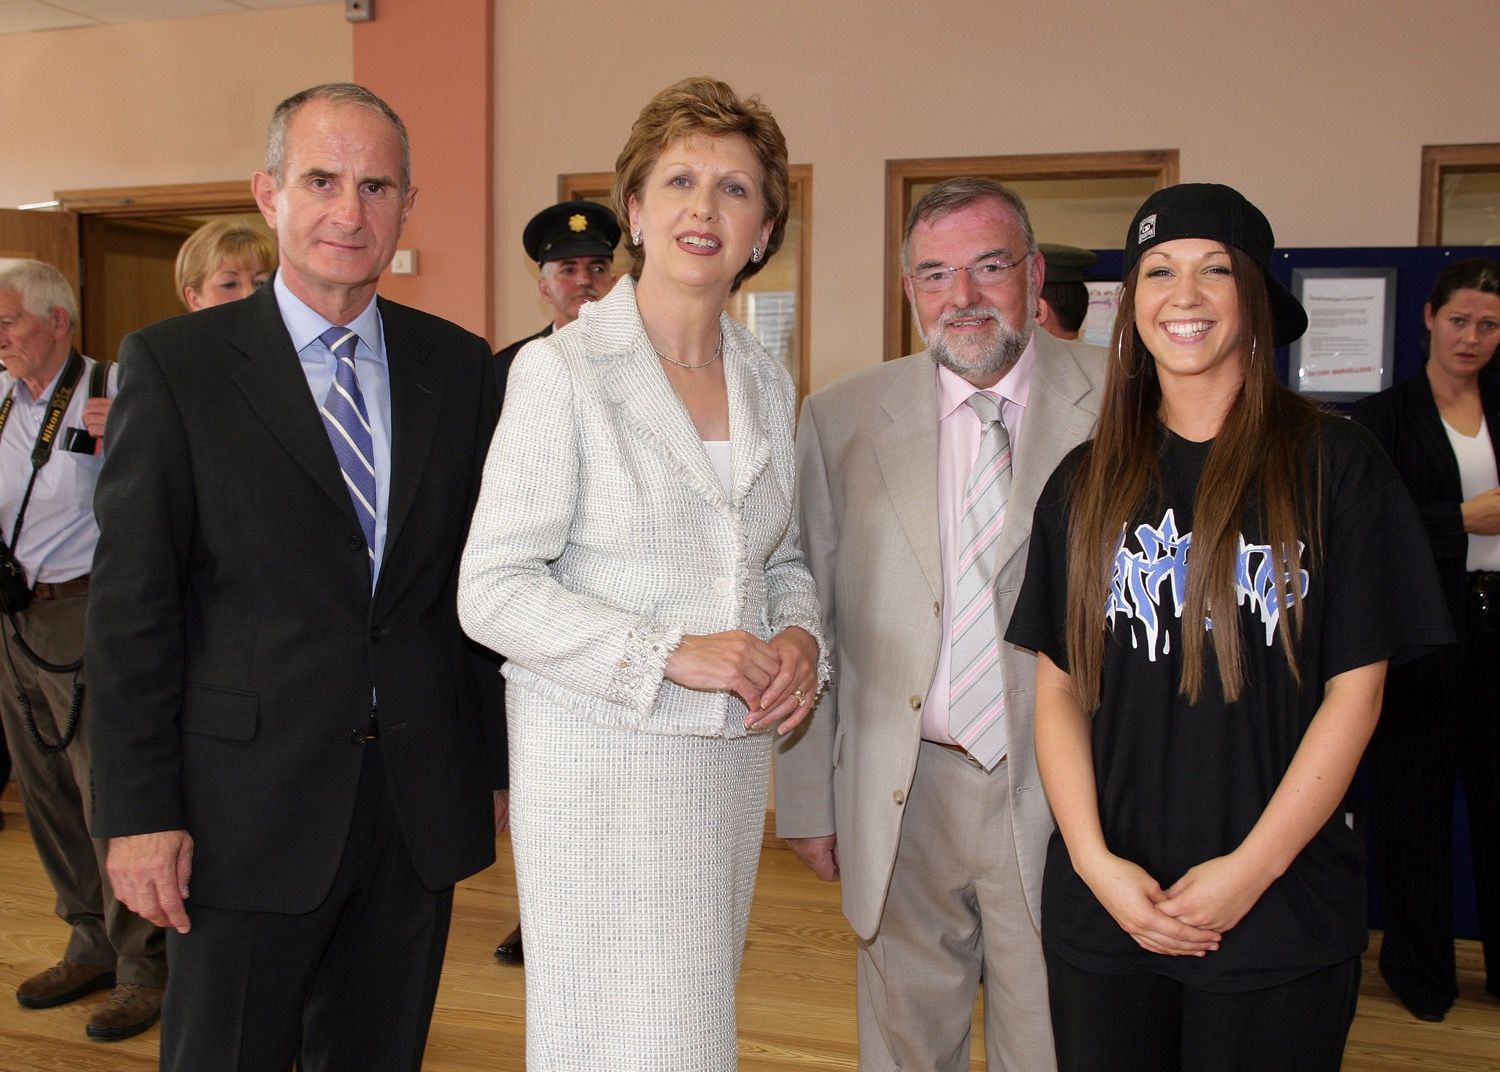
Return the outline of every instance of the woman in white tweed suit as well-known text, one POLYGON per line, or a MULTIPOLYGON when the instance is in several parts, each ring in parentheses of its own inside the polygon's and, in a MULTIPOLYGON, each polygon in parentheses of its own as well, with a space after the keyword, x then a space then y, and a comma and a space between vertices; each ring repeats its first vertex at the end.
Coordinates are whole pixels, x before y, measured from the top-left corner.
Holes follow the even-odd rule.
POLYGON ((723 82, 692 78, 661 91, 643 110, 616 165, 615 204, 630 233, 634 271, 573 324, 524 348, 514 364, 462 565, 458 610, 468 633, 507 659, 513 834, 526 952, 528 1069, 705 1072, 736 1068, 735 994, 763 826, 771 728, 786 732, 807 716, 825 672, 814 586, 799 549, 793 507, 793 391, 789 376, 723 308, 731 292, 780 246, 787 213, 787 156, 776 120, 755 98, 741 102, 723 82))

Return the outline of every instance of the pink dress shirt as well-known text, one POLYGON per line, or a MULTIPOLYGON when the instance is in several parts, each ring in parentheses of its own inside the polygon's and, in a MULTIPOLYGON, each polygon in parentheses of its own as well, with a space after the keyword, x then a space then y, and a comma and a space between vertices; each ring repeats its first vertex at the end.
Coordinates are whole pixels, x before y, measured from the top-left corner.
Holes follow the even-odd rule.
MULTIPOLYGON (((965 402, 978 389, 948 368, 937 366, 938 465, 937 470, 940 541, 943 578, 942 639, 939 660, 923 709, 922 738, 951 746, 955 743, 949 731, 949 703, 952 627, 951 608, 954 604, 959 533, 965 488, 980 447, 981 427, 977 414, 965 402)), ((1013 459, 1017 458, 1023 420, 1036 359, 1034 342, 1029 341, 1019 361, 997 384, 986 390, 1000 400, 1002 414, 1012 446, 1013 459)))

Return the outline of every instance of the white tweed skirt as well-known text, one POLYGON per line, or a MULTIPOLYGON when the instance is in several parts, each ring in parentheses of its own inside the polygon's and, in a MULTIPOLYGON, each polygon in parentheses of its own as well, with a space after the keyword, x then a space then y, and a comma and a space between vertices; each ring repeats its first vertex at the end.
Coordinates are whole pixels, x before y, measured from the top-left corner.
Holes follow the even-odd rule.
POLYGON ((737 1068, 735 993, 763 835, 771 740, 767 733, 734 739, 648 734, 596 724, 562 704, 511 684, 507 690, 513 837, 526 954, 527 1068, 532 1072, 721 1072, 737 1068))

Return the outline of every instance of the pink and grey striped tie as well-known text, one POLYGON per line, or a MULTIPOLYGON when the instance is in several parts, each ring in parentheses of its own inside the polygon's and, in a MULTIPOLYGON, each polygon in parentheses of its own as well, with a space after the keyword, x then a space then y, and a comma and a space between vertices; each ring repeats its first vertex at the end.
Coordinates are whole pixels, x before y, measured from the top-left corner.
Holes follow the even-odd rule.
POLYGON ((978 454, 965 491, 955 592, 956 610, 952 619, 949 728, 954 740, 989 771, 1006 755, 1008 740, 994 605, 994 552, 1003 524, 1011 484, 1012 450, 997 398, 978 390, 966 401, 981 420, 982 435, 978 454))
POLYGON ((335 379, 320 410, 364 535, 372 570, 375 556, 375 516, 377 489, 373 458, 373 440, 367 408, 355 373, 355 353, 359 336, 348 328, 333 327, 319 337, 336 357, 335 379))

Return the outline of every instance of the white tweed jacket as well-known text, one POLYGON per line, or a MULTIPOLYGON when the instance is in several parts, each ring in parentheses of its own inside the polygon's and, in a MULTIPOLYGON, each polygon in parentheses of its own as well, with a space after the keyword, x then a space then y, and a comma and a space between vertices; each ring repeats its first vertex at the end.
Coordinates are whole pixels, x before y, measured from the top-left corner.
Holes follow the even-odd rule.
POLYGON ((819 640, 819 679, 828 677, 815 587, 800 550, 794 506, 794 391, 788 372, 770 359, 750 332, 727 316, 721 317, 732 448, 732 489, 727 495, 683 406, 659 366, 639 317, 632 280, 626 277, 602 301, 585 305, 578 321, 523 348, 511 368, 502 415, 491 446, 460 572, 458 607, 462 626, 475 641, 503 655, 513 703, 528 689, 575 708, 600 723, 652 733, 744 737, 745 704, 730 692, 687 689, 663 678, 666 659, 683 635, 743 629, 766 639, 787 626, 801 626, 819 640))

